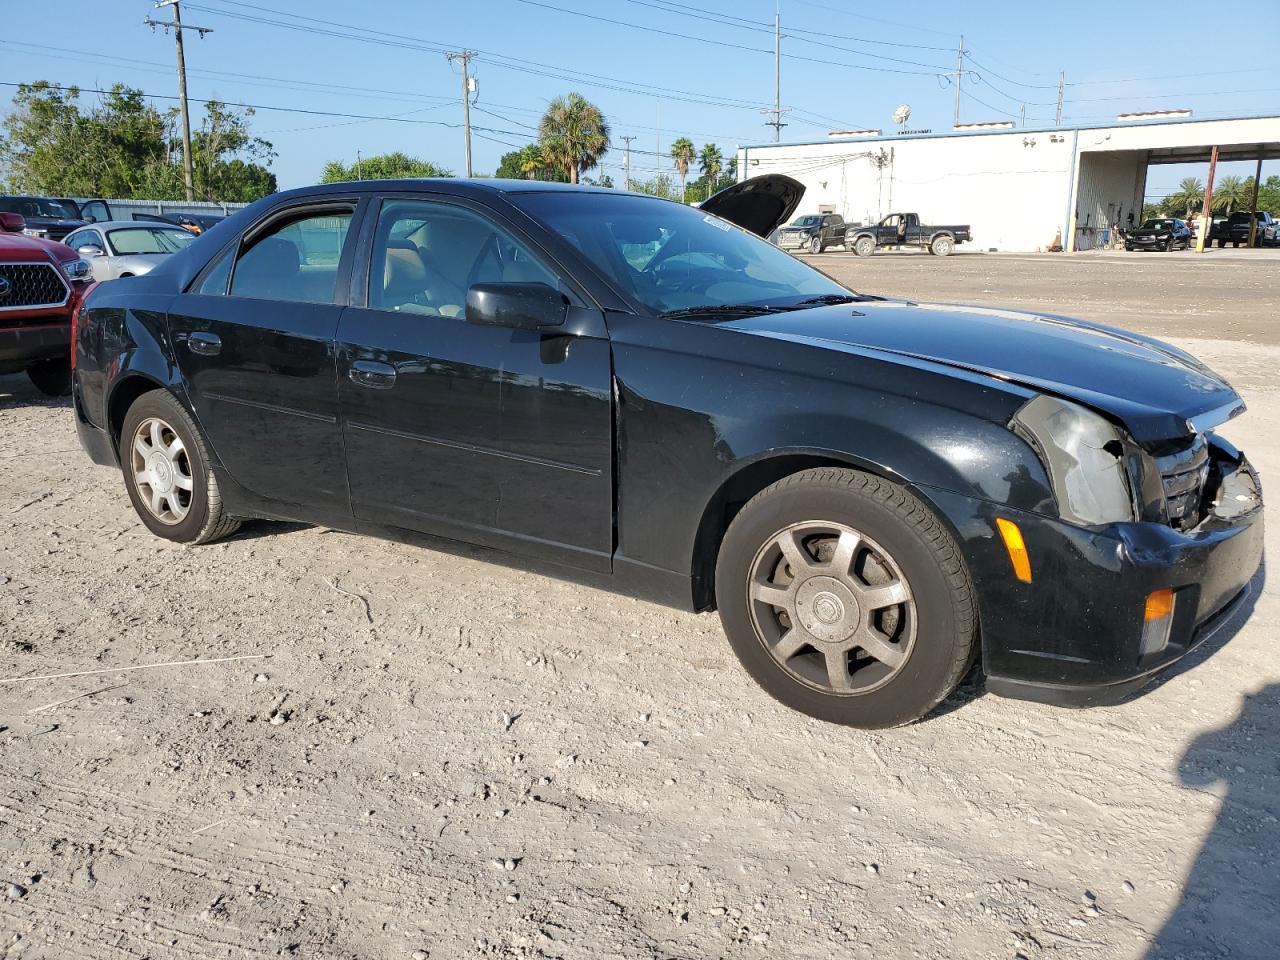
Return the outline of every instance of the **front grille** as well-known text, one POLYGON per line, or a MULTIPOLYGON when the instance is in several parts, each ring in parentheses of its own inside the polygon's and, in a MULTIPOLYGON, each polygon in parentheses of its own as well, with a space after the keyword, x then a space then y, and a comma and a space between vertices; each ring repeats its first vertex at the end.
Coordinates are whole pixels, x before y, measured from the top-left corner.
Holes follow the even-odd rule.
POLYGON ((49 262, 0 263, 0 311, 60 306, 65 304, 70 294, 70 289, 57 269, 49 262))
POLYGON ((1192 528, 1200 522, 1205 485, 1209 472, 1208 444, 1203 435, 1197 435, 1188 449, 1156 459, 1161 473, 1169 524, 1176 529, 1183 530, 1192 528))

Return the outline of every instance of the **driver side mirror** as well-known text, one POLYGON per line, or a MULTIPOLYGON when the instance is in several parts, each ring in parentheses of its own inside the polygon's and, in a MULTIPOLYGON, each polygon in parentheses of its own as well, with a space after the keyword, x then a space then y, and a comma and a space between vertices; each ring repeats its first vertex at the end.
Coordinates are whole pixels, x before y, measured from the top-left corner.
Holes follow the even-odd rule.
POLYGON ((84 257, 100 257, 105 255, 105 251, 101 246, 91 243, 87 243, 77 247, 77 252, 84 257))
POLYGON ((469 288, 466 299, 465 320, 471 324, 525 330, 539 330, 545 328, 562 326, 565 322, 569 304, 563 294, 544 283, 477 283, 469 288))

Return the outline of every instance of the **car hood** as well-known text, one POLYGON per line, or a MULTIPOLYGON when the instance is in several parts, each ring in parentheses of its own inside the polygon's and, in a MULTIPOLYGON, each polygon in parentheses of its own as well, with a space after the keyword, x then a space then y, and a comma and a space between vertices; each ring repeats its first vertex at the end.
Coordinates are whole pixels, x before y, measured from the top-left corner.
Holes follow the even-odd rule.
POLYGON ((1161 237, 1169 235, 1173 232, 1172 228, 1139 228, 1132 231, 1131 236, 1136 238, 1139 237, 1161 237))
POLYGON ((767 174, 742 181, 716 193, 701 204, 699 208, 741 227, 765 239, 794 214, 805 192, 805 185, 790 177, 779 174, 767 174))
POLYGON ((1064 317, 965 306, 884 301, 825 307, 745 318, 720 325, 751 334, 850 352, 878 351, 976 372, 1085 404, 1123 423, 1137 442, 1147 444, 1184 438, 1242 412, 1245 404, 1225 380, 1186 353, 1152 338, 1064 317))
POLYGON ((21 261, 31 260, 35 261, 52 259, 60 262, 75 258, 74 253, 63 244, 22 234, 0 233, 0 260, 21 261))

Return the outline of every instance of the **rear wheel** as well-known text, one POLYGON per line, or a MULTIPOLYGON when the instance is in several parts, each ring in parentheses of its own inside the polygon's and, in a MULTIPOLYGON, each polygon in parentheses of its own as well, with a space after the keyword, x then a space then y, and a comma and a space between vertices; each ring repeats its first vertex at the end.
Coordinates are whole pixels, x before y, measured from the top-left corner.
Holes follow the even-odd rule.
POLYGON ((849 469, 823 468, 796 473, 761 492, 742 509, 725 535, 716 569, 716 595, 722 621, 732 647, 747 671, 768 693, 789 707, 826 721, 867 728, 896 726, 922 717, 953 690, 972 661, 975 627, 971 588, 955 542, 927 507, 903 488, 881 479, 849 469))
POLYGON ((948 256, 954 251, 955 243, 953 238, 949 236, 943 235, 934 238, 929 246, 932 253, 938 256, 948 256))
POLYGON ((225 515, 216 478, 210 470, 208 448, 189 414, 172 395, 163 390, 154 390, 140 396, 128 410, 120 437, 119 453, 125 485, 134 508, 145 525, 157 536, 183 543, 201 544, 226 536, 238 529, 239 521, 225 515))
POLYGON ((33 385, 41 392, 49 396, 58 397, 68 396, 72 391, 72 374, 69 356, 38 361, 27 368, 27 374, 33 385))
POLYGON ((876 245, 874 239, 868 236, 858 237, 854 244, 854 252, 857 256, 864 257, 869 257, 874 253, 876 245))

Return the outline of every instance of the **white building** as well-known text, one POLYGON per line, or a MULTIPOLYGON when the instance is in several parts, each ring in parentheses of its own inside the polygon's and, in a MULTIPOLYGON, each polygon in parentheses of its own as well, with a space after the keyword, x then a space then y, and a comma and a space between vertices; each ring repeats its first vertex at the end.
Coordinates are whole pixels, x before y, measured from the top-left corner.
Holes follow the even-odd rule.
POLYGON ((807 189, 798 214, 833 212, 852 222, 871 223, 892 212, 917 212, 926 223, 971 225, 974 249, 1010 251, 1043 251, 1058 242, 1068 249, 1088 249, 1099 244, 1107 227, 1126 225, 1130 214, 1140 221, 1149 165, 1209 160, 1212 147, 1219 147, 1219 161, 1280 158, 1280 116, 1213 120, 1142 118, 1105 125, 1040 129, 975 124, 945 133, 882 135, 877 131, 833 135, 823 141, 743 146, 737 152, 739 178, 782 172, 802 181, 807 189))

